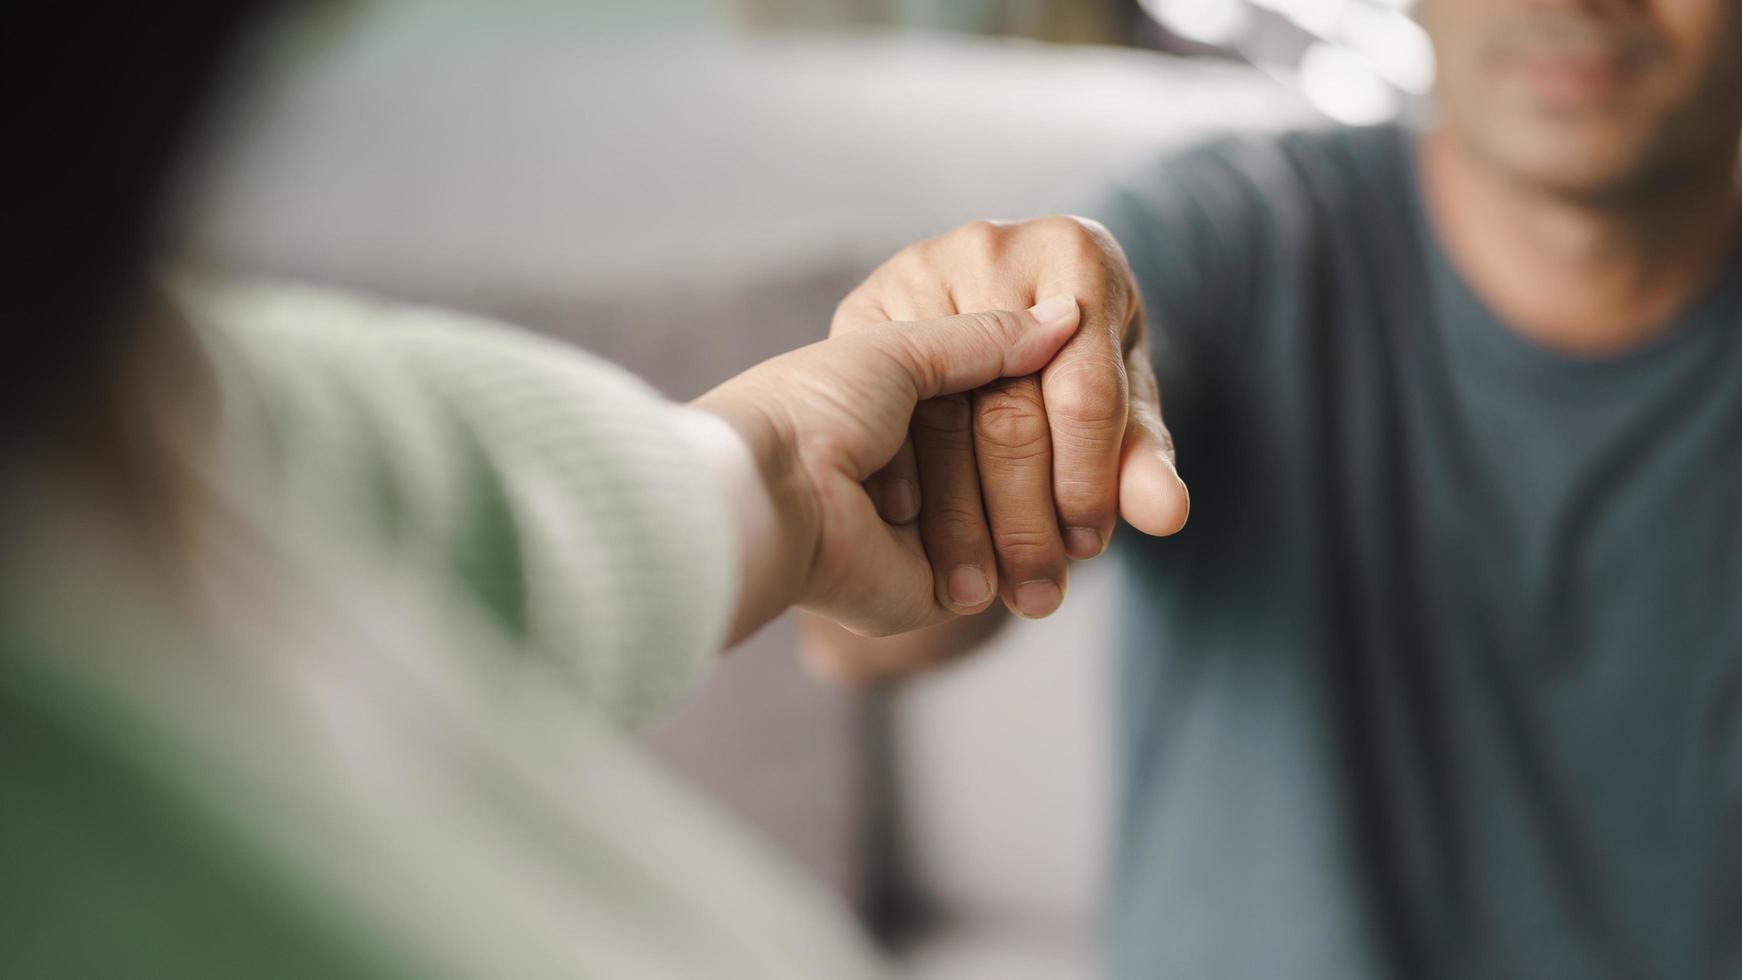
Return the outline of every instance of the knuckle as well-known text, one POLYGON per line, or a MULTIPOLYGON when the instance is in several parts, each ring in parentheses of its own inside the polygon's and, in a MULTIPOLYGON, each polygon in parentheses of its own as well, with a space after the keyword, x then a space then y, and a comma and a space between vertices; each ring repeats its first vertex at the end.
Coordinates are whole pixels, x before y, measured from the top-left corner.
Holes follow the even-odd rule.
POLYGON ((947 236, 949 243, 970 257, 987 262, 996 262, 1003 252, 1007 231, 998 223, 986 220, 978 220, 962 225, 947 236))
POLYGON ((1104 251, 1103 243, 1099 235, 1082 219, 1066 215, 1054 215, 1035 221, 1036 230, 1045 236, 1050 250, 1066 256, 1092 262, 1099 261, 1104 251))
POLYGON ((1012 474, 1045 467, 1050 464, 1050 441, 1044 436, 1024 443, 999 442, 988 446, 984 440, 979 445, 979 460, 985 478, 1009 478, 1012 474))
POLYGON ((1049 416, 1069 425, 1098 429, 1123 426, 1127 412, 1127 383, 1118 363, 1110 358, 1081 357, 1055 371, 1045 389, 1045 404, 1049 416))
POLYGON ((1085 220, 1068 214, 1054 214, 1034 219, 1033 226, 1051 235, 1072 238, 1082 238, 1093 237, 1088 224, 1085 220))
POLYGON ((978 508, 970 508, 959 503, 947 503, 934 507, 923 515, 924 537, 928 552, 940 551, 954 553, 965 551, 980 551, 985 547, 989 534, 983 515, 978 508))
POLYGON ((1002 563, 1013 567, 1030 568, 1051 564, 1055 561, 1060 550, 1056 529, 1049 527, 1035 527, 1016 526, 995 528, 992 535, 994 546, 1002 563))
POLYGON ((1013 452, 1026 451, 1043 454, 1050 446, 1045 412, 1033 395, 1015 387, 1003 387, 983 393, 977 404, 974 419, 974 431, 977 443, 999 450, 1001 455, 1008 457, 1013 452))
POLYGON ((1055 450, 1064 462, 1061 467, 1080 472, 1090 468, 1099 471, 1103 468, 1116 471, 1119 452, 1123 445, 1127 426, 1098 426, 1062 425, 1060 429, 1052 434, 1055 450))
POLYGON ((1075 225, 1086 235, 1093 240, 1103 249, 1116 250, 1118 244, 1109 229, 1101 221, 1078 215, 1063 215, 1062 217, 1075 225))
POLYGON ((1098 525, 1104 522, 1116 512, 1117 477, 1115 473, 1111 488, 1105 483, 1093 480, 1079 479, 1057 482, 1053 490, 1055 504, 1066 524, 1098 525))

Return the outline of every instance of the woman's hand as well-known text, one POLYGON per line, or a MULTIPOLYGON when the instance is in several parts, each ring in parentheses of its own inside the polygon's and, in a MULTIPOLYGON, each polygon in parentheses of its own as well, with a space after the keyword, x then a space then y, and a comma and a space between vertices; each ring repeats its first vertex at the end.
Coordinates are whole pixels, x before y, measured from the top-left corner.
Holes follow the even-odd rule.
POLYGON ((739 640, 792 604, 802 606, 864 634, 887 635, 938 623, 956 615, 938 596, 980 593, 981 601, 956 605, 982 609, 995 595, 991 581, 936 582, 916 526, 885 523, 863 482, 890 463, 907 438, 914 407, 923 400, 974 389, 999 379, 1029 376, 1047 365, 1078 328, 1079 308, 1072 296, 1057 296, 1022 312, 978 312, 919 322, 881 324, 829 339, 772 359, 732 379, 697 400, 694 406, 725 420, 750 449, 762 498, 739 502, 746 530, 744 579, 732 640, 739 640))

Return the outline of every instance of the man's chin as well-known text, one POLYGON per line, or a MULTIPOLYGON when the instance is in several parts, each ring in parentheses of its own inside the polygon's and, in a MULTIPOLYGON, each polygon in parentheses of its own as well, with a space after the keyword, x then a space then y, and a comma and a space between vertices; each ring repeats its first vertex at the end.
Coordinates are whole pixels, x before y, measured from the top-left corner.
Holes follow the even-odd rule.
POLYGON ((1650 170, 1645 149, 1650 141, 1616 133, 1609 127, 1589 127, 1600 131, 1579 131, 1587 127, 1555 125, 1530 127, 1529 131, 1502 135, 1488 146, 1487 158, 1515 181, 1558 196, 1596 201, 1623 198, 1644 189, 1650 182, 1650 170))

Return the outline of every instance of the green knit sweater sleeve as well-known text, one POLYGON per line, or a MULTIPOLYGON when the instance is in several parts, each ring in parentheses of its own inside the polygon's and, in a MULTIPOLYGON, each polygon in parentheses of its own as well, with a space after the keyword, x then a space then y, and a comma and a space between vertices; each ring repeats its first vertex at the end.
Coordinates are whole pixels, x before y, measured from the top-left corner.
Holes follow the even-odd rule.
POLYGON ((625 726, 653 718, 691 688, 723 640, 735 593, 737 543, 720 483, 679 433, 676 408, 629 374, 572 348, 497 324, 448 312, 397 306, 301 287, 199 284, 181 289, 184 304, 213 352, 222 393, 227 467, 348 545, 377 549, 475 605, 517 642, 508 648, 550 658, 604 714, 625 726))

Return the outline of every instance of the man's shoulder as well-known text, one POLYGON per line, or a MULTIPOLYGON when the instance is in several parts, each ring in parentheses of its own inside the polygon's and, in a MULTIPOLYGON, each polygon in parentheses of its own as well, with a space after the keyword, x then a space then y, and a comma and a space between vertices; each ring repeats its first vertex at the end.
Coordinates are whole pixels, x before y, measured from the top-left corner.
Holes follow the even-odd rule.
POLYGON ((1405 131, 1394 125, 1362 127, 1323 127, 1267 132, 1222 133, 1155 157, 1147 170, 1151 182, 1237 180, 1259 195, 1322 191, 1336 186, 1365 188, 1370 191, 1393 190, 1403 185, 1399 179, 1407 174, 1409 137, 1405 131))
POLYGON ((1398 127, 1328 128, 1220 135, 1152 157, 1104 187, 1090 215, 1102 221, 1122 245, 1150 309, 1169 324, 1178 338, 1191 338, 1203 351, 1219 345, 1237 349, 1264 313, 1262 298, 1298 290, 1328 269, 1344 265, 1369 266, 1375 257, 1397 254, 1409 239, 1414 194, 1409 133, 1398 127))
POLYGON ((1152 155, 1103 186, 1090 213, 1108 225, 1128 247, 1146 237, 1220 243, 1221 249, 1247 253, 1268 243, 1284 242, 1289 250, 1319 237, 1327 225, 1368 226, 1373 215, 1405 213, 1412 190, 1410 138, 1406 130, 1391 125, 1371 127, 1325 127, 1274 132, 1223 133, 1152 155))

